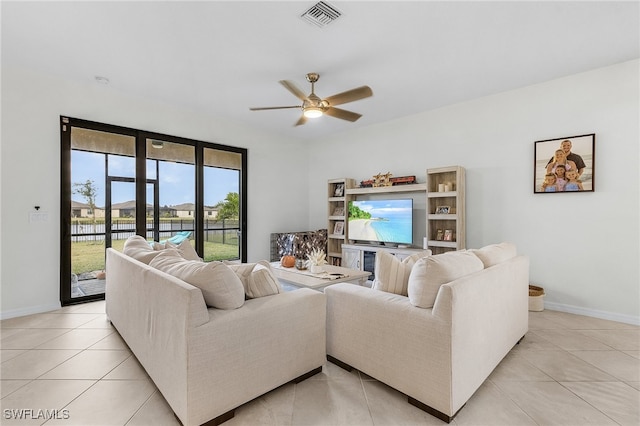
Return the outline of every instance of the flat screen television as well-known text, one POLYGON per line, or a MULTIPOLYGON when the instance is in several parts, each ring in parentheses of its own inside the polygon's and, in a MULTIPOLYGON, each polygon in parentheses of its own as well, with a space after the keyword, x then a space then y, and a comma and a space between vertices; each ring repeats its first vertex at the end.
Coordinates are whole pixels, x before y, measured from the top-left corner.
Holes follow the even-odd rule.
POLYGON ((347 239, 364 242, 381 243, 412 244, 413 222, 413 199, 385 199, 383 200, 373 200, 351 201, 349 205, 348 218, 349 222, 347 239))

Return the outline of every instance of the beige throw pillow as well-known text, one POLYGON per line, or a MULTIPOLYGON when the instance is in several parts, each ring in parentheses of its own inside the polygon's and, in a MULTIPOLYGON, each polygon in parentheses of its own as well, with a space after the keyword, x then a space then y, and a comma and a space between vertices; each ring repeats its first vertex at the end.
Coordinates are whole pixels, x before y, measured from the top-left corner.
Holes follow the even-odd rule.
POLYGON ((463 276, 482 270, 484 267, 479 258, 469 251, 456 251, 437 255, 418 260, 412 270, 408 282, 408 294, 410 302, 415 306, 423 308, 432 308, 435 302, 440 286, 463 276))
POLYGON ((485 268, 487 268, 510 259, 516 256, 517 252, 515 244, 507 242, 502 242, 504 243, 488 245, 482 248, 474 250, 470 250, 483 262, 485 268))
POLYGON ((201 289, 206 304, 211 307, 228 310, 241 307, 244 303, 244 287, 237 275, 226 265, 221 262, 214 262, 206 263, 199 261, 185 259, 175 255, 179 252, 174 249, 167 249, 162 251, 153 259, 149 265, 201 289))
POLYGON ((204 261, 198 255, 190 240, 184 240, 177 245, 167 241, 163 243, 157 242, 153 242, 152 246, 154 250, 158 251, 166 249, 177 249, 182 257, 187 260, 191 260, 204 261))
POLYGON ((375 277, 372 286, 373 289, 379 290, 400 295, 407 296, 408 282, 412 268, 418 260, 429 255, 431 253, 418 253, 401 260, 397 257, 385 251, 377 251, 376 256, 374 273, 375 277))
POLYGON ((245 292, 248 298, 257 298, 282 293, 282 288, 277 279, 272 273, 270 264, 264 260, 256 263, 245 263, 228 265, 230 269, 234 271, 242 282, 244 287, 245 292))
MULTIPOLYGON (((199 257, 195 249, 190 240, 183 240, 181 243, 175 246, 180 252, 183 258, 187 259, 185 260, 203 261, 203 259, 199 257)), ((168 245, 172 243, 167 243, 168 245)))
POLYGON ((151 260, 157 256, 161 251, 154 250, 146 240, 146 239, 139 235, 135 235, 130 237, 125 241, 123 249, 124 254, 146 264, 149 264, 151 260))

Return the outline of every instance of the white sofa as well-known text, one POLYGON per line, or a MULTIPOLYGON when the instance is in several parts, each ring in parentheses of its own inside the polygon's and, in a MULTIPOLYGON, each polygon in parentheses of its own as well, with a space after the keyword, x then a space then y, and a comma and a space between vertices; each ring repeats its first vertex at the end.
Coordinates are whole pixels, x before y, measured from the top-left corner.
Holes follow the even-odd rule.
POLYGON ((108 317, 163 395, 183 425, 217 424, 232 417, 235 408, 267 392, 293 380, 302 380, 320 371, 326 360, 325 341, 326 302, 324 294, 306 289, 242 301, 242 306, 236 309, 222 309, 208 308, 201 289, 113 249, 107 249, 106 313, 108 317))
POLYGON ((327 354, 329 360, 347 369, 353 367, 407 395, 410 403, 447 422, 453 418, 504 357, 528 330, 528 289, 529 261, 527 257, 515 255, 515 246, 505 243, 475 251, 456 252, 433 256, 420 260, 424 265, 421 273, 415 271, 420 263, 415 263, 409 277, 406 296, 348 284, 337 284, 327 288, 327 354), (430 308, 418 308, 425 293, 415 289, 416 283, 432 273, 427 261, 432 265, 444 260, 452 270, 443 274, 464 275, 443 284, 436 283, 430 308), (459 259, 471 264, 473 273, 460 264, 459 259))

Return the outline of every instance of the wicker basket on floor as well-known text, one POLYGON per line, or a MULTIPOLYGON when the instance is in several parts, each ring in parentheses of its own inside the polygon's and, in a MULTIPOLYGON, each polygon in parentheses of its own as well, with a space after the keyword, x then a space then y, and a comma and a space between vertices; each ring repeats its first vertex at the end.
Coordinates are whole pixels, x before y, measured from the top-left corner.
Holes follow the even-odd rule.
POLYGON ((529 311, 544 311, 544 288, 537 286, 533 285, 529 285, 529 311))

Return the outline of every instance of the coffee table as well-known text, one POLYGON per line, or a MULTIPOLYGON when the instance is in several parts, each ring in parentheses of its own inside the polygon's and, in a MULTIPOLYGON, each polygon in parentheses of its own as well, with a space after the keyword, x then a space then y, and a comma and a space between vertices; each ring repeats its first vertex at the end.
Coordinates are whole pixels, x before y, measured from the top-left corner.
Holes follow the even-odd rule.
POLYGON ((296 287, 302 287, 309 288, 320 291, 323 291, 327 286, 343 282, 352 282, 363 286, 371 273, 367 271, 363 271, 336 266, 330 265, 323 265, 322 267, 327 272, 320 274, 313 274, 308 270, 299 270, 294 267, 288 268, 281 266, 280 262, 271 262, 272 271, 278 279, 296 287))

